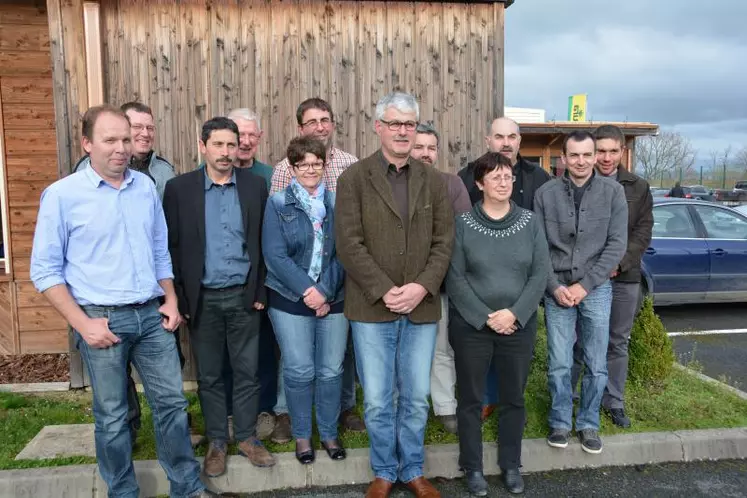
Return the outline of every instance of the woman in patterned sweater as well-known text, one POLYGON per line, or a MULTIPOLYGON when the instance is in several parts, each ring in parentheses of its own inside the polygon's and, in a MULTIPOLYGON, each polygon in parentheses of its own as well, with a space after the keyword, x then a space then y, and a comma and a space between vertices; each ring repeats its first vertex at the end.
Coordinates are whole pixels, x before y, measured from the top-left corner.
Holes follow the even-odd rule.
POLYGON ((475 167, 476 182, 484 197, 471 211, 456 218, 455 243, 445 284, 451 305, 449 339, 454 350, 458 390, 458 431, 460 443, 460 466, 466 474, 469 491, 478 497, 487 495, 487 486, 483 474, 481 427, 481 408, 486 376, 492 360, 496 358, 499 399, 499 461, 505 486, 511 493, 522 493, 524 486, 519 471, 523 430, 525 418, 524 395, 537 328, 536 310, 546 287, 549 268, 548 248, 543 229, 531 211, 519 207, 510 200, 515 179, 510 160, 498 153, 489 153, 480 158, 475 167))

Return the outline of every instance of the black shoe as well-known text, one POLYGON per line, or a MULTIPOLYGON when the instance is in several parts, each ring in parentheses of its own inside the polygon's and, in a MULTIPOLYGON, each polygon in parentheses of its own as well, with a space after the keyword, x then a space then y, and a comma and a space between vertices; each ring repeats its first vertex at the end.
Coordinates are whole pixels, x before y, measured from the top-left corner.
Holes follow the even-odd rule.
POLYGON ((520 494, 524 492, 524 484, 523 479, 518 469, 502 469, 501 477, 505 487, 511 494, 520 494))
POLYGON ((578 436, 584 451, 591 454, 598 454, 602 452, 603 446, 601 438, 599 436, 597 431, 593 429, 584 429, 578 432, 578 436))
POLYGON ((346 457, 346 450, 342 446, 337 440, 331 441, 332 442, 336 443, 336 447, 330 447, 323 441, 320 443, 327 453, 330 459, 335 460, 344 460, 346 457))
POLYGON ((612 409, 604 409, 611 419, 614 425, 626 429, 631 427, 631 420, 627 417, 623 408, 614 408, 612 409))
POLYGON ((553 428, 550 434, 547 439, 547 443, 552 447, 559 448, 566 448, 568 444, 569 431, 563 429, 553 428))
POLYGON ((468 490, 471 495, 480 497, 487 496, 488 484, 482 472, 478 471, 466 471, 465 474, 468 490))
POLYGON ((315 460, 315 451, 313 447, 309 448, 309 449, 299 453, 298 448, 298 444, 296 444, 296 448, 295 455, 296 459, 303 465, 307 465, 313 463, 315 460))

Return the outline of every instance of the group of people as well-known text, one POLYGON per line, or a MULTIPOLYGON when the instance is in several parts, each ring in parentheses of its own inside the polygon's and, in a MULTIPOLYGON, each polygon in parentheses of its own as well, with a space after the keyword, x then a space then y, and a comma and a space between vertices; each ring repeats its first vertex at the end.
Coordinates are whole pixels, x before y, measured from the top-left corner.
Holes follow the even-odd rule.
POLYGON ((543 301, 548 336, 550 407, 548 444, 558 449, 568 446, 576 381, 584 369, 575 428, 585 452, 600 453, 603 445, 598 433, 600 404, 618 426, 630 426, 624 407, 628 339, 638 304, 641 256, 649 242, 653 221, 647 183, 622 167, 626 138, 614 125, 567 135, 563 145, 564 176, 554 178, 519 155, 521 136, 517 123, 504 117, 487 124, 487 152, 455 175, 437 170, 439 139, 436 129, 420 122, 419 104, 412 95, 395 91, 381 98, 375 109, 375 129, 381 148, 362 160, 333 146, 335 119, 330 105, 318 97, 301 102, 297 110, 298 136, 290 141, 284 159, 273 168, 255 159, 262 133, 257 115, 244 108, 204 122, 198 143, 204 164, 178 177, 168 162, 153 152, 155 125, 151 109, 137 103, 91 107, 83 117, 82 144, 86 154, 73 173, 49 186, 42 195, 32 254, 31 279, 71 326, 91 379, 98 463, 111 497, 139 495, 131 457, 140 421, 130 364, 137 370, 153 413, 158 453, 175 497, 214 496, 205 488, 192 448, 180 373, 184 363, 177 334, 181 322, 187 324, 197 368, 198 390, 208 444, 203 471, 208 478, 225 473, 228 443, 235 440, 239 453, 259 468, 276 464, 261 440, 295 441, 295 456, 302 465, 316 461, 311 419, 314 413, 322 448, 333 461, 347 458, 338 430, 368 430, 373 481, 365 494, 370 498, 387 497, 398 480, 420 498, 441 496, 424 476, 424 438, 431 397, 434 411, 446 430, 457 433, 468 491, 478 497, 488 494, 483 472, 481 423, 497 400, 499 419, 499 464, 507 490, 522 493, 521 443, 525 419, 524 396, 537 330, 537 309, 543 301), (356 372, 364 393, 364 422, 355 413, 356 372))

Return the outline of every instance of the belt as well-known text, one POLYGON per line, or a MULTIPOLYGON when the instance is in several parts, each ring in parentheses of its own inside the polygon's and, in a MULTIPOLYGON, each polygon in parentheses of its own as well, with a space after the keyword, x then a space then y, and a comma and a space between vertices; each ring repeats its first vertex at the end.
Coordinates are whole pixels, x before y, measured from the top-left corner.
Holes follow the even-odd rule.
POLYGON ((141 309, 151 305, 158 302, 158 298, 153 298, 141 303, 137 303, 122 305, 85 305, 81 307, 85 309, 90 309, 94 308, 97 309, 110 311, 130 309, 141 309))
POLYGON ((246 288, 246 284, 238 284, 240 285, 236 285, 220 288, 211 288, 203 286, 201 287, 203 291, 208 292, 216 292, 216 293, 233 291, 242 289, 246 288))

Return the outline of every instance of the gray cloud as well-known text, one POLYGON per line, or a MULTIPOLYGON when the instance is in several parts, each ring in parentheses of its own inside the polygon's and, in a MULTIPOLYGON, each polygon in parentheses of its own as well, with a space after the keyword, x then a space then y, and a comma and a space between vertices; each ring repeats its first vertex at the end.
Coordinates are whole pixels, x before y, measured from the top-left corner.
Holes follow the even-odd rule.
POLYGON ((747 14, 747 2, 676 0, 630 0, 626 2, 600 2, 596 0, 519 0, 508 9, 506 16, 506 105, 513 106, 546 108, 548 119, 566 120, 567 114, 567 97, 575 93, 588 93, 589 117, 595 120, 646 121, 656 122, 666 129, 677 129, 688 136, 696 147, 747 146, 747 34, 743 24, 747 14))

